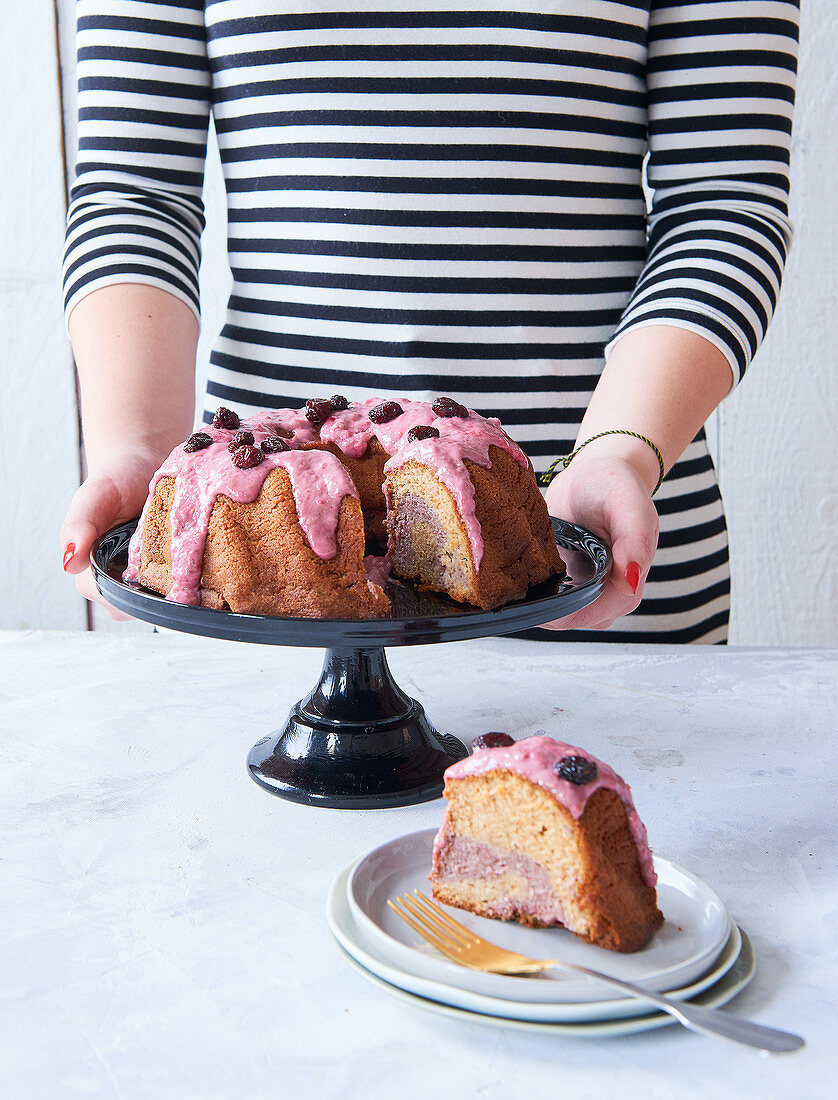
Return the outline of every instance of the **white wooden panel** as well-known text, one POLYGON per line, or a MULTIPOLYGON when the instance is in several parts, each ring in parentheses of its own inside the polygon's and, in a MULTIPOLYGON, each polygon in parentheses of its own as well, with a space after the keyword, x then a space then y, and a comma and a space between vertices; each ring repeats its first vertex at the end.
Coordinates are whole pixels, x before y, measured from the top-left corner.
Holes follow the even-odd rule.
POLYGON ((196 386, 196 421, 200 420, 204 407, 204 394, 210 352, 224 322, 227 301, 232 285, 226 247, 227 222, 226 213, 226 193, 214 128, 210 127, 204 189, 206 227, 202 240, 202 258, 200 276, 200 287, 202 318, 197 357, 196 386))
POLYGON ((0 176, 0 344, 3 385, 3 429, 0 433, 0 461, 2 465, 2 507, 0 511, 0 592, 0 628, 84 628, 87 615, 71 581, 61 572, 58 528, 78 476, 78 434, 72 367, 61 314, 59 276, 64 219, 64 182, 61 152, 61 123, 52 3, 33 4, 7 4, 3 10, 4 61, 0 71, 0 146, 3 150, 3 170, 0 176))
POLYGON ((836 305, 838 298, 838 208, 835 203, 835 182, 838 177, 838 147, 835 142, 838 75, 832 62, 838 37, 838 10, 833 0, 809 0, 803 7, 800 72, 792 154, 792 214, 795 237, 779 307, 766 341, 737 392, 719 410, 720 473, 731 535, 733 590, 732 641, 739 644, 833 646, 838 642, 838 447, 838 376, 835 346, 836 305))

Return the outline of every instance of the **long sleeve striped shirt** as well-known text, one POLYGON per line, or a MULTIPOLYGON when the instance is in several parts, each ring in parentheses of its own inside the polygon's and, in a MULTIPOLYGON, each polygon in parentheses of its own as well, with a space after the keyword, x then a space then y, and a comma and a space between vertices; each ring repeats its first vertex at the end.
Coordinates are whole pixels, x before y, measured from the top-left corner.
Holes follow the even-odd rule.
MULTIPOLYGON (((203 172, 209 116, 213 117, 225 178, 232 291, 209 366, 207 412, 222 402, 240 410, 301 404, 309 397, 339 390, 351 400, 380 393, 421 399, 442 392, 503 421, 539 470, 570 449, 609 348, 624 333, 648 324, 671 324, 698 332, 723 352, 737 382, 755 354, 775 306, 790 238, 788 179, 798 20, 797 0, 552 0, 473 0, 453 6, 428 0, 217 0, 80 0, 78 7, 79 156, 68 221, 65 279, 67 313, 89 292, 119 281, 163 287, 198 312, 203 172)), ((662 539, 640 610, 611 630, 613 638, 720 641, 725 635, 729 587, 724 517, 703 432, 670 472, 658 497, 662 539)))

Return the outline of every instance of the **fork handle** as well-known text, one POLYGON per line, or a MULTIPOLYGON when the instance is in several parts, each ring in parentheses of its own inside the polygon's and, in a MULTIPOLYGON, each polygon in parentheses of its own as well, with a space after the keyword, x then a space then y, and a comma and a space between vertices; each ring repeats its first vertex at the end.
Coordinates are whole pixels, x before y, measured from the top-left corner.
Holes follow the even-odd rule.
POLYGON ((582 966, 564 964, 556 969, 565 969, 581 973, 626 991, 656 1005, 676 1018, 686 1027, 697 1032, 719 1036, 742 1044, 773 1053, 792 1052, 805 1045, 805 1040, 798 1035, 759 1024, 710 1008, 674 1000, 625 981, 582 966))

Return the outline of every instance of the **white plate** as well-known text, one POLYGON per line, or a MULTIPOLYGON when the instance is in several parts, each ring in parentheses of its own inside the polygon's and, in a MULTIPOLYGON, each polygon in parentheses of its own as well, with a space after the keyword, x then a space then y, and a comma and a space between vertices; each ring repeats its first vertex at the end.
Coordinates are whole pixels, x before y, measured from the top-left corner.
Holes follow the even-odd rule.
MULTIPOLYGON (((367 941, 355 923, 348 904, 347 886, 352 866, 336 877, 330 892, 327 905, 327 918, 330 929, 339 946, 366 972, 381 978, 389 986, 395 986, 421 998, 484 1015, 541 1023, 580 1022, 635 1017, 656 1011, 637 999, 620 997, 611 1000, 605 986, 601 987, 605 1000, 570 1003, 543 1003, 501 999, 473 992, 456 984, 444 984, 400 969, 389 962, 367 941)), ((680 989, 670 991, 669 995, 677 1000, 691 998, 712 986, 738 961, 742 947, 741 931, 733 923, 730 937, 714 965, 697 981, 680 989)), ((469 972, 457 966, 454 977, 460 978, 469 972)))
MULTIPOLYGON (((722 902, 706 884, 682 868, 659 857, 654 859, 658 877, 658 903, 666 920, 646 949, 626 956, 585 943, 563 928, 533 929, 511 922, 491 920, 451 908, 452 915, 484 938, 534 958, 557 958, 590 967, 663 993, 690 983, 710 968, 729 938, 732 923, 722 902)), ((440 957, 388 908, 387 899, 419 889, 429 892, 428 880, 435 828, 401 836, 378 847, 359 860, 349 877, 348 902, 355 922, 367 942, 400 971, 506 1000, 575 1003, 619 998, 604 994, 587 980, 561 971, 551 971, 535 979, 488 974, 464 969, 440 957)))
MULTIPOLYGON (((626 1019, 610 1019, 588 1022, 532 1022, 515 1018, 505 1018, 462 1009, 421 997, 389 983, 367 970, 348 953, 342 952, 349 963, 364 977, 383 991, 413 1006, 463 1021, 508 1029, 577 1038, 604 1038, 658 1029, 677 1023, 673 1016, 662 1012, 626 1019)), ((695 997, 693 1003, 707 1007, 719 1007, 729 1002, 750 982, 754 972, 754 958, 750 941, 742 929, 742 950, 735 965, 711 988, 695 997)))

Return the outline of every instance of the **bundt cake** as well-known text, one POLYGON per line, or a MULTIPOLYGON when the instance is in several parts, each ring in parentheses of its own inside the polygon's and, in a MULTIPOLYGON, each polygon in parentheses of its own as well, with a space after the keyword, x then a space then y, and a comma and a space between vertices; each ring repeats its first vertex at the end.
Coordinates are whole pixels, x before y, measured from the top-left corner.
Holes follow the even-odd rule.
POLYGON ((436 900, 486 917, 513 920, 532 927, 564 926, 586 941, 618 952, 634 952, 644 947, 664 921, 656 901, 656 877, 644 827, 635 810, 629 787, 612 769, 585 751, 547 737, 532 737, 516 743, 505 734, 489 734, 478 740, 474 754, 446 769, 444 795, 449 803, 435 841, 430 879, 436 900))
POLYGON ((221 407, 211 423, 174 449, 152 480, 123 577, 183 603, 255 613, 307 617, 364 618, 385 614, 390 606, 383 589, 387 571, 486 610, 525 595, 529 587, 563 571, 546 508, 529 461, 494 418, 485 418, 446 397, 433 402, 369 400, 352 404, 337 396, 309 401, 302 410, 265 411, 244 419, 221 407), (386 543, 385 560, 368 552, 386 543))

